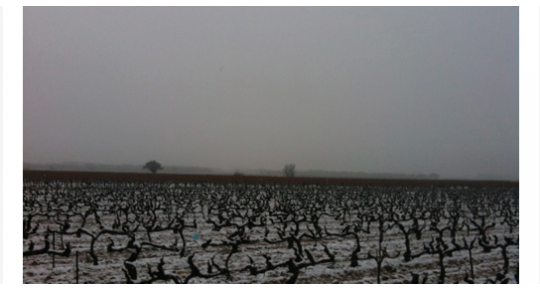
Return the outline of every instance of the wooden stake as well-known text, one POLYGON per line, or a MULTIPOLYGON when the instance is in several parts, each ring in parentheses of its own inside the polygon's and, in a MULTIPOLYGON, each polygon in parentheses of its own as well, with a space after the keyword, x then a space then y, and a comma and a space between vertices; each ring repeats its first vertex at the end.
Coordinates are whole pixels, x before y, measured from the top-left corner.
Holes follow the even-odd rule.
POLYGON ((79 284, 79 253, 80 252, 76 251, 76 284, 79 284))
MULTIPOLYGON (((55 254, 52 254, 52 266, 54 270, 55 267, 55 254)), ((55 250, 55 232, 53 232, 53 236, 52 249, 55 250)))

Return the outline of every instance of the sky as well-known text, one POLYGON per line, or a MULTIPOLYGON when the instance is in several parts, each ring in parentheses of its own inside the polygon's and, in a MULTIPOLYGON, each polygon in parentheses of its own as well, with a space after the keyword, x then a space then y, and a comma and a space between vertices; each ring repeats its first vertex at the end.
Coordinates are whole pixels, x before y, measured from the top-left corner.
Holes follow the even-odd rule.
POLYGON ((23 11, 23 160, 30 163, 83 162, 114 164, 142 164, 154 159, 166 166, 199 166, 231 170, 242 168, 280 170, 286 163, 296 163, 296 170, 360 171, 370 173, 439 174, 442 178, 473 177, 487 175, 519 179, 519 20, 517 7, 384 7, 249 7, 25 7, 23 11))

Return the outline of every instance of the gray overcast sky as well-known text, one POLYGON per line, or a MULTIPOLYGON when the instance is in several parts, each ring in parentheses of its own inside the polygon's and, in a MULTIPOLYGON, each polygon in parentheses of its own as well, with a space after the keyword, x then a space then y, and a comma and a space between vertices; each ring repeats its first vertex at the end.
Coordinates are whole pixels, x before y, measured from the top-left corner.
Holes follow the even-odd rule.
POLYGON ((281 169, 285 163, 296 163, 298 170, 312 169, 400 173, 437 173, 444 177, 474 177, 481 173, 517 178, 519 165, 518 8, 462 7, 411 8, 327 7, 266 8, 212 7, 142 8, 112 7, 24 7, 24 161, 41 163, 70 161, 116 164, 141 164, 154 158, 165 165, 205 166, 225 169, 246 168, 281 169))

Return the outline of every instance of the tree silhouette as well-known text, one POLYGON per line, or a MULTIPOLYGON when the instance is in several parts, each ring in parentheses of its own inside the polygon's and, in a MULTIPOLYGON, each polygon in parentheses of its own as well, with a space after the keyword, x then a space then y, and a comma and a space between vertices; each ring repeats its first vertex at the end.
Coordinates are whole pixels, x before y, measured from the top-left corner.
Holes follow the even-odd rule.
POLYGON ((294 177, 295 173, 295 164, 288 164, 284 166, 283 173, 285 177, 294 177))
POLYGON ((159 170, 163 170, 163 168, 160 163, 156 162, 158 161, 153 160, 148 162, 144 165, 143 169, 147 169, 151 171, 151 172, 155 174, 159 170))

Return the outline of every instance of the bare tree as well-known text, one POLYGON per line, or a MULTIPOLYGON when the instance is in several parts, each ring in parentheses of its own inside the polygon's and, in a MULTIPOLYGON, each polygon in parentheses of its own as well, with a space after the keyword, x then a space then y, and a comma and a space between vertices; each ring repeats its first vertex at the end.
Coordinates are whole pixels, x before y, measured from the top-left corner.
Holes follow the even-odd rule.
POLYGON ((295 175, 295 164, 293 164, 291 163, 284 166, 283 173, 285 177, 294 177, 295 175))

